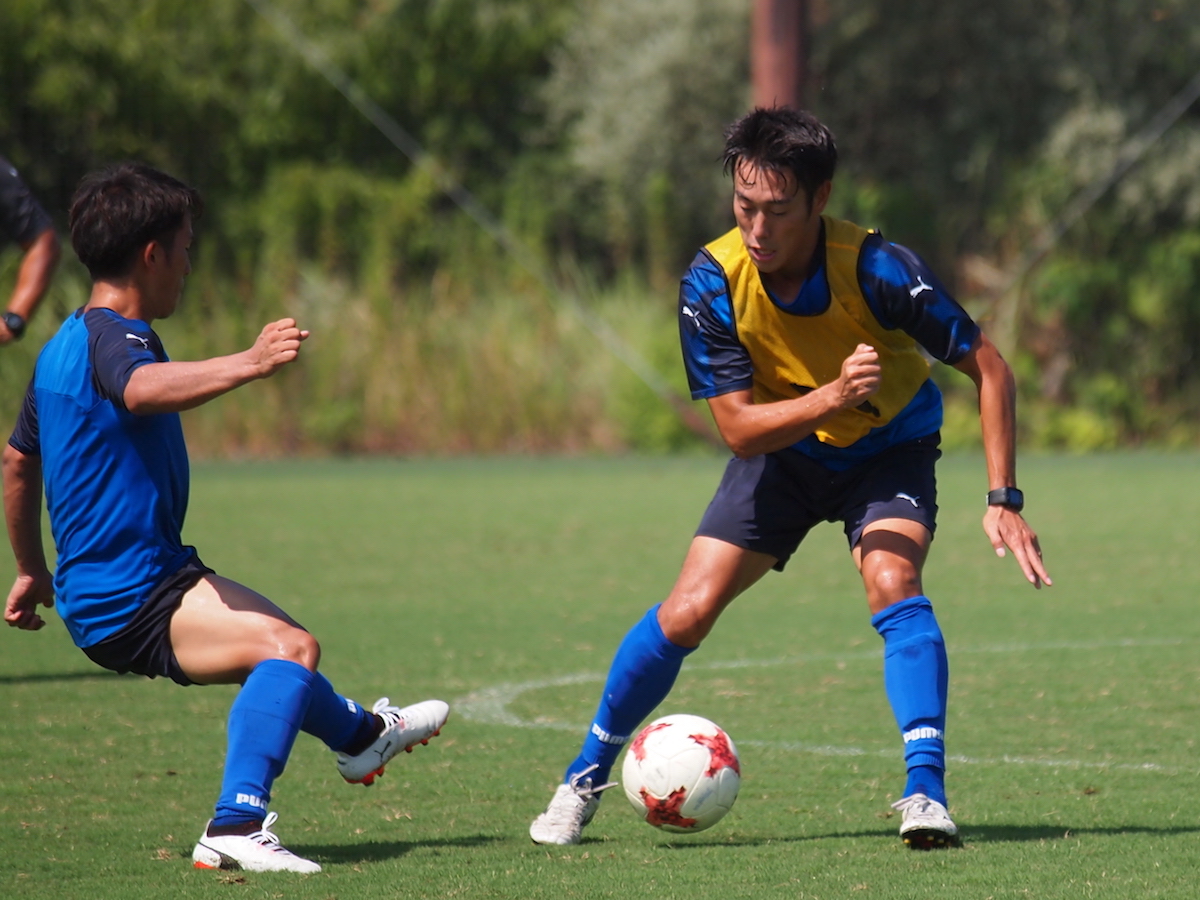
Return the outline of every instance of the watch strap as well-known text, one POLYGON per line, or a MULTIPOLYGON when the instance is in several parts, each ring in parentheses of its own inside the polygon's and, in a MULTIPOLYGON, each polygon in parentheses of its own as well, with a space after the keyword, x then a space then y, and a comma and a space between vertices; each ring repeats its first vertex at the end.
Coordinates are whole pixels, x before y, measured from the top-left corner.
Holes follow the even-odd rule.
POLYGON ((988 491, 986 503, 990 506, 1004 506, 1018 512, 1022 511, 1024 504, 1023 492, 1014 487, 1004 487, 988 491))

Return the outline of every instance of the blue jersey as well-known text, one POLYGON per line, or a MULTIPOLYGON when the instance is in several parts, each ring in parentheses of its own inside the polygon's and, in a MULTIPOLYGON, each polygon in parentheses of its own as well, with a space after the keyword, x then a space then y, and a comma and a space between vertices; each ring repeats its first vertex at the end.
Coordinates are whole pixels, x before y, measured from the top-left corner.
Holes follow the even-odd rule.
POLYGON ((77 646, 88 647, 125 626, 158 583, 183 565, 195 552, 182 544, 181 534, 188 498, 189 466, 178 414, 134 415, 125 408, 124 391, 133 372, 142 365, 168 360, 158 337, 144 321, 126 319, 109 309, 99 308, 72 314, 41 352, 10 444, 24 454, 40 456, 49 518, 58 556, 54 579, 57 608, 77 646))
MULTIPOLYGON (((980 334, 978 326, 948 292, 924 262, 910 250, 871 233, 862 244, 857 267, 858 282, 871 313, 886 330, 901 329, 934 358, 951 365, 964 358, 980 334)), ((693 399, 707 399, 735 391, 752 389, 755 362, 739 338, 729 285, 724 271, 708 252, 700 251, 682 280, 680 294, 680 333, 685 366, 693 399)), ((886 449, 936 432, 942 424, 941 393, 931 379, 926 381, 907 405, 890 421, 844 448, 825 443, 813 435, 795 444, 795 449, 831 468, 842 471, 886 449)), ((822 235, 813 269, 795 298, 769 298, 781 311, 800 317, 817 317, 828 309, 831 300, 822 235)))

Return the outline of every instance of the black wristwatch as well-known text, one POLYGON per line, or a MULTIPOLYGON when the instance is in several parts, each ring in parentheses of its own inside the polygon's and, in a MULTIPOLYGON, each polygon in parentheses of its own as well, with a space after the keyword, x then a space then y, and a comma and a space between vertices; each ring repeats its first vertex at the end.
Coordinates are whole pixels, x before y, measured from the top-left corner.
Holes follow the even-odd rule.
POLYGON ((24 334, 26 327, 26 320, 18 314, 11 311, 5 311, 2 316, 4 324, 12 334, 15 339, 20 339, 24 334))
POLYGON ((1004 487, 987 492, 987 505, 992 506, 1004 506, 1019 513, 1024 508, 1024 499, 1022 491, 1014 487, 1004 487))

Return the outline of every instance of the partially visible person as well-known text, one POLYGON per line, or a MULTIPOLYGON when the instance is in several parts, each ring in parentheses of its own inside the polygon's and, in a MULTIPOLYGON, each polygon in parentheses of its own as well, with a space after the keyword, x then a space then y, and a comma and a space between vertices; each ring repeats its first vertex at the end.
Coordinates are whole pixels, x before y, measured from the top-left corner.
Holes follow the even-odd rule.
POLYGON ((189 269, 192 221, 203 209, 198 192, 163 172, 138 164, 123 164, 85 178, 69 210, 72 245, 94 281, 89 302, 69 317, 40 353, 18 422, 2 456, 5 517, 19 572, 4 607, 8 625, 33 632, 45 626, 37 607, 55 605, 76 645, 96 664, 116 672, 169 677, 181 685, 241 684, 229 715, 224 776, 215 812, 192 852, 196 867, 312 873, 321 867, 284 849, 271 829, 277 814, 268 811, 273 782, 282 773, 299 730, 316 736, 337 754, 337 768, 346 781, 369 785, 395 755, 438 734, 450 711, 446 703, 431 699, 402 709, 381 698, 370 711, 339 695, 318 669, 322 649, 314 637, 270 599, 207 568, 181 534, 189 494, 189 464, 178 413, 257 379, 267 378, 296 359, 307 334, 290 317, 266 325, 252 347, 239 353, 195 362, 171 362, 150 323, 174 313, 189 269), (52 577, 45 558, 40 524, 43 486, 58 560, 52 577))
POLYGON ((21 248, 23 256, 13 292, 0 318, 0 346, 23 337, 27 325, 48 290, 60 256, 60 245, 50 217, 20 177, 16 169, 0 155, 0 249, 13 242, 21 248))

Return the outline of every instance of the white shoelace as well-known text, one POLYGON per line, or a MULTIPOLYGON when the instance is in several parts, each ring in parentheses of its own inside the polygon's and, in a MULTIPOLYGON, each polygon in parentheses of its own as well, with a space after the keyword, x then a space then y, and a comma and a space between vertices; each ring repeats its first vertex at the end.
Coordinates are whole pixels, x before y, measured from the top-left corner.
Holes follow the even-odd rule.
POLYGON ((381 697, 373 705, 372 712, 384 719, 385 725, 385 731, 393 726, 396 722, 400 720, 400 708, 390 704, 390 699, 387 697, 381 697))
POLYGON ((911 809, 914 814, 921 814, 926 812, 936 802, 923 794, 913 794, 898 801, 892 804, 892 808, 902 812, 907 812, 911 809))
POLYGON ((590 778, 582 786, 580 782, 591 773, 599 768, 598 764, 593 764, 580 772, 572 775, 567 783, 575 795, 586 801, 597 798, 601 791, 617 786, 618 782, 611 782, 598 786, 592 786, 590 778))
POLYGON ((260 830, 248 836, 250 840, 273 852, 289 855, 295 855, 281 846, 280 838, 269 829, 277 822, 278 816, 276 812, 269 812, 263 822, 260 830))

